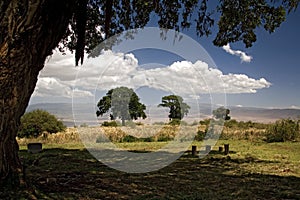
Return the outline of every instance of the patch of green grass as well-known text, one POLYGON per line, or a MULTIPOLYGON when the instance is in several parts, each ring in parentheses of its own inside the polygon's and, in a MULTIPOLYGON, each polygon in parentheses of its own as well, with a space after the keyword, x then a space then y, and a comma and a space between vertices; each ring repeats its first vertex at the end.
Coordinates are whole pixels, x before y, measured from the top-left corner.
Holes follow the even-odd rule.
POLYGON ((136 151, 155 151, 161 148, 167 144, 169 143, 167 142, 133 142, 127 142, 122 143, 116 143, 116 146, 120 148, 125 150, 136 151))
MULTIPOLYGON (((0 198, 9 197, 16 199, 29 199, 34 197, 38 199, 300 199, 300 173, 299 169, 300 154, 300 143, 255 143, 239 140, 219 140, 209 155, 201 159, 186 154, 165 168, 152 172, 140 174, 131 174, 118 171, 110 168, 98 161, 86 150, 82 144, 44 144, 43 152, 36 154, 29 154, 25 146, 21 146, 20 155, 26 167, 26 177, 31 189, 29 194, 28 189, 20 190, 16 193, 4 190, 0 192, 0 198), (230 144, 230 154, 225 156, 223 152, 218 152, 218 147, 226 144, 230 144)), ((117 143, 119 147, 135 152, 155 151, 168 143, 166 142, 140 142, 138 143, 117 143)), ((195 142, 193 144, 200 148, 203 143, 195 142)))
MULTIPOLYGON (((51 149, 55 148, 66 149, 84 149, 85 147, 83 143, 66 143, 62 144, 50 143, 44 143, 43 145, 43 149, 51 149)), ((24 145, 19 145, 19 149, 22 150, 27 150, 27 145, 22 144, 24 145)))
MULTIPOLYGON (((252 142, 245 140, 219 140, 213 149, 216 153, 218 151, 218 147, 226 144, 230 144, 230 153, 229 155, 232 160, 244 160, 248 162, 241 164, 237 167, 242 170, 245 170, 252 173, 259 173, 268 174, 289 176, 290 175, 296 176, 300 176, 300 153, 300 147, 299 142, 271 143, 259 142, 252 142)), ((201 143, 197 142, 192 145, 201 146, 201 143)), ((214 157, 221 155, 223 154, 215 154, 214 157)))

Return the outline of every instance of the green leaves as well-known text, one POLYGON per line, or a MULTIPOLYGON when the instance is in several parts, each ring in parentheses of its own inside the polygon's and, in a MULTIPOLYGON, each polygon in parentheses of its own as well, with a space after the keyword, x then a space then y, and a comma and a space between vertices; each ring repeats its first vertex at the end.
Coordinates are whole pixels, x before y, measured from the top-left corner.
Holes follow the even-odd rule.
POLYGON ((56 133, 60 131, 64 131, 66 127, 64 125, 61 121, 57 120, 55 116, 51 114, 46 111, 37 109, 37 110, 32 111, 25 114, 23 116, 21 119, 21 124, 18 133, 18 137, 36 137, 40 136, 43 132, 54 133, 56 133))
MULTIPOLYGON (((277 28, 278 28, 285 19, 286 13, 285 8, 281 5, 275 5, 267 1, 263 0, 223 0, 219 7, 219 11, 221 15, 219 22, 218 21, 219 30, 216 37, 214 41, 213 41, 215 45, 220 46, 226 45, 227 43, 241 41, 245 44, 246 47, 251 47, 256 40, 256 36, 255 31, 258 27, 263 26, 265 30, 271 33, 277 28)), ((292 4, 295 6, 297 4, 292 4)))
POLYGON ((105 113, 108 112, 111 107, 111 95, 112 91, 111 93, 109 92, 108 91, 107 96, 105 96, 98 102, 97 106, 99 110, 97 110, 96 114, 98 115, 96 116, 101 116, 105 113))
POLYGON ((135 92, 133 90, 126 87, 117 87, 119 88, 112 89, 107 92, 106 96, 105 96, 101 99, 99 101, 97 105, 98 109, 96 113, 98 115, 96 116, 101 116, 106 113, 110 112, 111 121, 119 117, 122 121, 122 125, 125 125, 125 120, 128 120, 141 118, 145 119, 147 117, 144 111, 145 109, 146 111, 146 106, 143 104, 139 102, 139 98, 135 92))
MULTIPOLYGON (((256 32, 257 28, 262 27, 270 33, 274 32, 282 23, 286 18, 286 14, 296 10, 300 0, 220 0, 219 3, 211 3, 206 0, 123 0, 119 1, 113 0, 109 1, 101 0, 89 0, 87 7, 85 41, 85 49, 88 53, 107 38, 126 30, 145 27, 152 17, 156 20, 159 27, 180 31, 190 28, 195 28, 196 32, 199 37, 212 35, 212 28, 217 31, 213 43, 217 46, 222 46, 231 43, 240 41, 244 43, 246 47, 251 47, 256 40, 256 32), (217 23, 218 29, 214 27, 217 23), (109 7, 107 2, 110 2, 109 7)), ((74 17, 70 22, 70 26, 62 42, 63 46, 74 51, 77 42, 81 39, 77 33, 77 23, 74 17)), ((60 51, 64 51, 64 47, 60 47, 60 51)))
POLYGON ((285 19, 286 12, 282 5, 281 7, 276 8, 272 7, 267 9, 268 10, 265 14, 264 16, 265 22, 264 26, 265 30, 266 30, 270 33, 274 32, 276 28, 278 28, 283 21, 285 21, 286 17, 285 19))
POLYGON ((186 115, 188 114, 190 107, 189 105, 184 102, 183 101, 182 97, 174 95, 168 95, 170 96, 166 96, 162 97, 162 103, 157 106, 160 107, 166 107, 170 108, 169 116, 168 116, 170 120, 176 120, 174 119, 180 120, 186 115))

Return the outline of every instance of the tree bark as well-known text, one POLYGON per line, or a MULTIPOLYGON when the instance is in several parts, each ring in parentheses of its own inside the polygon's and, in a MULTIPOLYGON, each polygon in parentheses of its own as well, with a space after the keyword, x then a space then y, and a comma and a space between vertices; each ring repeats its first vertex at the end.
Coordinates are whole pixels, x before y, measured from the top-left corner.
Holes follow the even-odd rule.
POLYGON ((16 136, 21 117, 25 111, 36 84, 39 71, 44 67, 44 63, 47 57, 52 54, 52 50, 56 47, 63 36, 74 11, 74 1, 70 0, 4 0, 0 5, 0 100, 0 185, 9 185, 15 187, 22 183, 22 175, 23 169, 18 154, 18 145, 16 140, 16 136))

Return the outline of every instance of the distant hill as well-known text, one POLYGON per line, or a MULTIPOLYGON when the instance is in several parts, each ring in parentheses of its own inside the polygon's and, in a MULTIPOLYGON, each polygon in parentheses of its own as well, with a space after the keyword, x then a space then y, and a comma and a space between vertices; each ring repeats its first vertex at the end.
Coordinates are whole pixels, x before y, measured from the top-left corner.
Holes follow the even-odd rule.
MULTIPOLYGON (((72 104, 68 103, 42 103, 40 104, 35 104, 29 105, 26 111, 31 111, 35 109, 42 109, 47 111, 56 116, 61 120, 68 126, 70 127, 75 125, 74 120, 73 114, 75 114, 75 118, 77 119, 77 125, 81 123, 85 123, 89 124, 90 122, 95 121, 95 115, 92 114, 96 112, 94 108, 87 104, 81 104, 76 106, 74 113, 72 109, 72 104)), ((251 121, 268 123, 269 122, 273 122, 279 119, 286 118, 296 118, 300 116, 300 109, 273 109, 250 107, 229 107, 230 113, 231 118, 240 121, 246 121, 251 120, 251 121)), ((167 120, 168 109, 162 108, 157 108, 157 106, 147 106, 146 114, 148 115, 148 119, 144 123, 152 123, 156 121, 163 121, 167 120)), ((211 106, 207 104, 200 104, 197 110, 191 110, 187 117, 184 118, 185 121, 191 122, 195 120, 197 121, 201 119, 207 118, 211 116, 211 106)), ((103 120, 108 120, 108 117, 104 117, 103 120)))
POLYGON ((54 115, 59 119, 63 121, 66 126, 70 127, 74 126, 74 123, 72 111, 72 104, 68 103, 41 103, 37 104, 32 104, 27 107, 26 112, 29 112, 36 109, 41 109, 45 110, 54 115))
POLYGON ((273 122, 279 119, 290 118, 294 119, 299 117, 300 115, 300 109, 267 109, 263 108, 247 107, 230 107, 231 113, 231 117, 240 121, 247 121, 249 120, 259 122, 265 122, 265 123, 269 122, 273 122))

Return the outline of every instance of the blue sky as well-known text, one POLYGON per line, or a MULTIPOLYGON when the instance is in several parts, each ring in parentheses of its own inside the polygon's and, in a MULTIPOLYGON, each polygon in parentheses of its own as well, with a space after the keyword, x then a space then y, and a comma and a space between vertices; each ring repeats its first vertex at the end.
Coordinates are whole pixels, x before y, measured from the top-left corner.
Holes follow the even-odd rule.
MULTIPOLYGON (((299 24, 300 16, 299 8, 298 11, 290 13, 287 17, 287 19, 281 26, 281 27, 271 34, 262 29, 257 29, 257 40, 251 48, 244 48, 243 43, 235 43, 231 45, 233 49, 240 49, 253 57, 253 60, 249 63, 241 62, 239 58, 226 53, 220 48, 216 47, 211 43, 214 38, 213 35, 207 38, 198 38, 198 40, 208 52, 215 62, 218 68, 226 74, 229 73, 237 73, 246 74, 254 78, 264 77, 273 85, 267 89, 258 90, 256 94, 234 94, 227 95, 228 104, 233 105, 253 106, 264 107, 289 107, 293 106, 300 107, 300 44, 300 28, 299 24)), ((196 39, 195 34, 190 34, 188 35, 196 39)))
MULTIPOLYGON (((300 107, 300 82, 299 75, 300 70, 299 63, 300 53, 299 49, 300 41, 299 39, 300 31, 299 23, 300 15, 299 11, 289 15, 287 19, 275 33, 270 34, 260 29, 257 30, 257 42, 250 48, 245 48, 242 43, 230 44, 232 51, 240 50, 253 58, 250 62, 242 62, 239 56, 229 54, 223 48, 214 46, 212 42, 214 35, 208 37, 198 38, 192 28, 183 33, 195 40, 206 50, 216 65, 209 63, 209 67, 214 67, 218 69, 213 71, 214 73, 203 77, 209 79, 208 84, 214 74, 221 74, 226 84, 232 82, 238 86, 230 90, 226 95, 226 104, 234 106, 237 105, 241 106, 262 107, 268 108, 272 107, 281 108, 300 107), (247 81, 252 83, 247 85, 247 81), (262 78, 269 82, 266 83, 262 78), (255 90, 255 93, 249 92, 255 90)), ((41 72, 36 90, 30 103, 72 102, 73 91, 75 82, 78 97, 77 101, 84 101, 84 98, 98 99, 105 93, 106 88, 102 85, 99 76, 91 79, 86 79, 89 73, 92 78, 95 68, 87 68, 82 70, 91 69, 89 72, 82 72, 80 68, 74 68, 74 55, 61 56, 57 51, 46 63, 45 69, 41 72), (93 87, 87 84, 94 80, 98 85, 93 87), (76 74, 78 71, 83 74, 81 82, 76 74), (93 96, 93 91, 97 96, 93 96)), ((178 75, 167 72, 163 69, 169 67, 173 72, 177 70, 176 66, 170 67, 174 62, 185 60, 185 59, 169 51, 145 48, 141 50, 128 51, 134 54, 131 56, 113 54, 114 58, 123 58, 125 59, 117 62, 117 66, 113 66, 108 70, 102 72, 107 73, 118 74, 117 79, 126 82, 128 77, 135 77, 131 80, 140 80, 143 73, 140 69, 146 70, 145 75, 152 77, 158 77, 160 81, 165 78, 174 81, 175 86, 178 75), (120 65, 125 69, 119 70, 120 65), (164 73, 167 75, 159 77, 164 73), (157 67, 157 70, 150 70, 157 67), (129 76, 122 76, 127 73, 129 76)), ((176 64, 188 67, 200 67, 204 73, 211 72, 201 63, 195 63, 199 55, 197 55, 198 51, 189 48, 189 46, 185 46, 183 50, 178 47, 172 47, 175 52, 180 52, 185 55, 190 55, 189 60, 192 63, 182 63, 176 64)), ((146 100, 164 94, 161 90, 156 90, 156 96, 154 91, 148 88, 143 87, 138 90, 141 94, 147 93, 151 95, 148 98, 142 97, 146 100)), ((211 97, 211 94, 203 94, 203 91, 200 98, 205 102, 211 97)), ((97 62, 110 60, 108 54, 105 54, 106 57, 99 60, 97 62)), ((182 71, 183 76, 187 77, 194 74, 186 74, 182 71)), ((206 56, 202 57, 202 61, 207 61, 206 56)), ((217 86, 213 86, 213 91, 218 90, 217 86)), ((222 93, 220 97, 223 101, 224 97, 222 93)), ((179 90, 180 85, 174 89, 179 90)), ((157 89, 159 87, 151 85, 157 89)), ((188 91, 189 86, 185 86, 188 91)), ((217 94, 214 98, 219 98, 217 94)))

